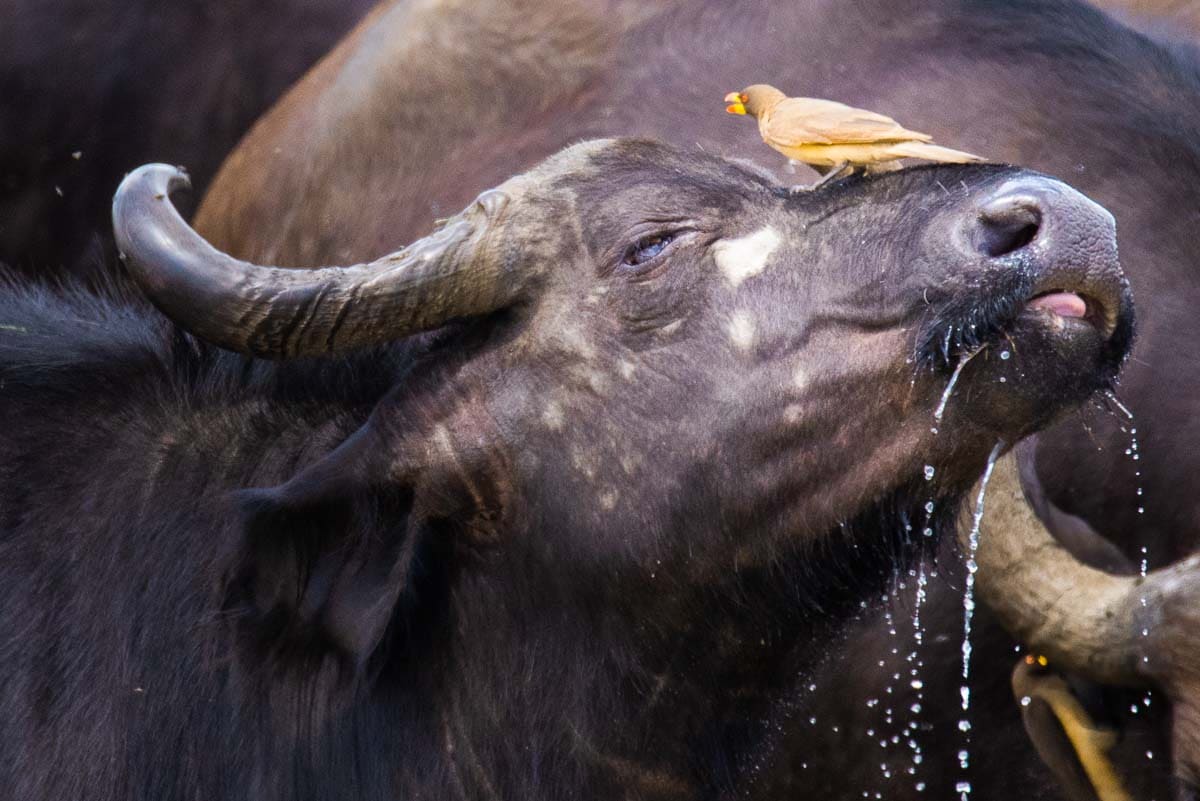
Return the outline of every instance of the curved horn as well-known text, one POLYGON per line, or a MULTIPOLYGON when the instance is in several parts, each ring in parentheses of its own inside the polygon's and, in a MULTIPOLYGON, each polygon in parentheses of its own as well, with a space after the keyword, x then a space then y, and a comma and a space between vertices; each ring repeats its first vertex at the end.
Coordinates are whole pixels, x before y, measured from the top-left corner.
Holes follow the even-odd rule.
POLYGON ((454 317, 481 314, 501 308, 518 298, 529 281, 509 259, 488 259, 480 246, 489 231, 489 224, 507 204, 507 196, 496 190, 487 192, 436 232, 395 253, 367 264, 306 270, 261 266, 238 260, 216 250, 188 226, 168 199, 171 192, 191 187, 187 176, 178 168, 152 163, 129 174, 119 187, 112 206, 116 242, 134 276, 158 308, 189 331, 221 347, 269 358, 327 354, 396 339, 437 326, 454 317))
MULTIPOLYGON (((996 463, 987 491, 976 556, 978 593, 1013 636, 1037 653, 1045 654, 1054 665, 1102 683, 1129 686, 1145 686, 1150 678, 1140 670, 1142 656, 1147 644, 1140 635, 1142 616, 1141 597, 1155 597, 1154 574, 1147 578, 1115 576, 1083 565, 1066 551, 1035 516, 1021 489, 1016 455, 1011 451, 996 463)), ((965 533, 970 526, 969 519, 958 528, 965 533)))
POLYGON ((1172 751, 1174 772, 1194 784, 1200 784, 1200 640, 1200 553, 1142 577, 1116 576, 1082 565, 1051 536, 1026 502, 1021 488, 1016 457, 1011 453, 995 464, 979 538, 977 584, 980 595, 1014 637, 1064 670, 1104 684, 1135 687, 1158 686, 1172 702, 1172 751))

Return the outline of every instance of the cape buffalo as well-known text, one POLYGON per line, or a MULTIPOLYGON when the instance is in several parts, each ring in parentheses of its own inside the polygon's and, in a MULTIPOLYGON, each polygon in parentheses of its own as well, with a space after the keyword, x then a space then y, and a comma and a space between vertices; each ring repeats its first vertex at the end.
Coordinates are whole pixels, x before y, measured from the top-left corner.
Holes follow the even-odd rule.
MULTIPOLYGON (((1075 0, 826 0, 741 2, 735 9, 706 0, 670 0, 649 4, 527 0, 518 4, 391 2, 266 115, 227 162, 198 214, 197 228, 239 255, 304 264, 350 258, 392 247, 468 197, 477 179, 492 181, 579 137, 637 132, 722 154, 753 158, 791 183, 809 178, 782 173, 783 161, 751 130, 721 112, 725 93, 764 80, 792 94, 825 97, 886 113, 952 147, 1066 176, 1114 212, 1144 326, 1119 394, 1137 420, 1090 407, 1041 436, 1037 457, 1046 500, 1059 519, 1085 522, 1120 548, 1085 547, 1111 565, 1164 564, 1194 550, 1200 530, 1200 418, 1191 409, 1200 381, 1192 354, 1200 295, 1192 230, 1200 199, 1200 61, 1194 46, 1160 43, 1075 0)), ((905 600, 860 621, 798 705, 799 719, 821 721, 795 730, 799 788, 831 793, 852 773, 867 792, 950 794, 961 773, 935 767, 898 785, 877 764, 911 763, 909 750, 879 736, 888 707, 862 708, 866 700, 882 697, 904 665, 887 615, 906 615, 916 588, 906 581, 905 600), (860 769, 865 753, 879 753, 866 778, 860 769)), ((1047 783, 1021 733, 1009 686, 1013 643, 984 622, 977 628, 976 700, 995 724, 975 733, 974 771, 999 777, 1006 791, 1034 797, 1047 783)), ((962 573, 945 566, 929 588, 922 726, 926 766, 957 766, 962 573)), ((1131 773, 1148 777, 1167 769, 1160 743, 1127 736, 1131 773)), ((1139 702, 1116 705, 1127 726, 1152 724, 1162 705, 1139 702)), ((896 710, 923 701, 901 686, 896 710)))
POLYGON ((728 798, 750 791, 798 673, 818 659, 830 634, 930 539, 903 527, 934 500, 945 524, 998 441, 1013 442, 1113 380, 1133 330, 1129 294, 1117 263, 1112 217, 1059 181, 1007 166, 926 166, 796 194, 753 167, 649 141, 622 139, 582 142, 485 193, 426 237, 368 264, 308 271, 256 266, 216 251, 181 220, 167 196, 186 181, 176 169, 154 164, 130 174, 113 204, 117 242, 152 302, 12 286, 0 298, 0 511, 0 782, 20 799, 728 798), (969 350, 957 404, 932 425, 950 369, 969 350), (1051 291, 1086 299, 1087 316, 1063 319, 1044 300, 1051 291))

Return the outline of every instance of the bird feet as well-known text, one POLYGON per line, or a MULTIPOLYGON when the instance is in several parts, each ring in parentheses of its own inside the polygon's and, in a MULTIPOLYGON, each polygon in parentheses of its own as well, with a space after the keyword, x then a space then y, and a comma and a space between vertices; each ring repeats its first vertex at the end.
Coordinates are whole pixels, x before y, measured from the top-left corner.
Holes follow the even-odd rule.
POLYGON ((848 162, 843 162, 829 169, 824 175, 815 182, 809 185, 795 185, 790 188, 791 194, 796 194, 814 191, 828 183, 835 180, 853 175, 864 168, 857 165, 852 165, 848 162))

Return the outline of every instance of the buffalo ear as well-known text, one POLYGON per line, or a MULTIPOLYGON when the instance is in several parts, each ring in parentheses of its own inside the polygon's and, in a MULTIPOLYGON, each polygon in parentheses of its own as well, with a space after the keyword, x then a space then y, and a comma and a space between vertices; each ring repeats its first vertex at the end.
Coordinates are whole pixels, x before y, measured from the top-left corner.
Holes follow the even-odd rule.
POLYGON ((242 490, 236 497, 243 515, 244 534, 226 601, 253 644, 266 649, 301 648, 321 652, 333 650, 362 666, 383 639, 403 599, 411 602, 421 580, 418 571, 438 567, 426 565, 427 527, 415 518, 413 484, 389 469, 388 451, 369 423, 329 455, 277 488, 242 490))

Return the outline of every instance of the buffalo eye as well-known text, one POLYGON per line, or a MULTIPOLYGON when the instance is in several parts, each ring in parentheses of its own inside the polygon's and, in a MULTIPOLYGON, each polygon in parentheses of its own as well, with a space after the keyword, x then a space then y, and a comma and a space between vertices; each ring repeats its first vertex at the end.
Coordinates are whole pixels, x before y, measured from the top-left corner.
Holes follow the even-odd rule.
POLYGON ((675 235, 668 233, 658 233, 641 238, 627 249, 623 257, 623 264, 630 267, 640 266, 652 260, 662 254, 675 239, 675 235))

